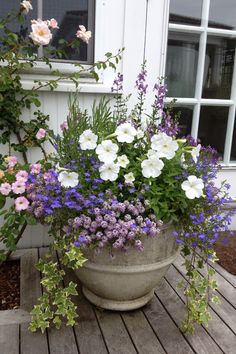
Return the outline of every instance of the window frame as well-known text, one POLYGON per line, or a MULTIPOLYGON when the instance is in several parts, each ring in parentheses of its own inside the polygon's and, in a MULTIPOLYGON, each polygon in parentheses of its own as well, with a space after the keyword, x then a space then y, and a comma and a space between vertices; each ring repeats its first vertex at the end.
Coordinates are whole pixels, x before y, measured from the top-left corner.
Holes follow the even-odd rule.
MULTIPOLYGON (((236 39, 236 30, 228 30, 210 27, 208 27, 208 23, 210 7, 210 0, 203 0, 201 18, 201 25, 199 26, 185 25, 170 23, 168 27, 169 31, 168 33, 172 32, 183 33, 190 33, 199 34, 200 38, 199 44, 198 61, 195 89, 195 96, 192 98, 177 98, 177 102, 176 105, 187 104, 193 106, 193 113, 191 135, 196 139, 198 135, 199 122, 200 118, 200 111, 202 106, 212 106, 216 107, 225 106, 229 108, 224 150, 222 166, 227 167, 236 167, 236 162, 230 161, 231 152, 233 141, 233 137, 234 125, 236 121, 235 117, 236 113, 236 48, 235 51, 234 64, 231 88, 231 95, 229 99, 212 99, 202 98, 203 80, 207 42, 208 35, 220 37, 219 36, 236 39)), ((176 97, 166 97, 166 103, 170 102, 176 97)))

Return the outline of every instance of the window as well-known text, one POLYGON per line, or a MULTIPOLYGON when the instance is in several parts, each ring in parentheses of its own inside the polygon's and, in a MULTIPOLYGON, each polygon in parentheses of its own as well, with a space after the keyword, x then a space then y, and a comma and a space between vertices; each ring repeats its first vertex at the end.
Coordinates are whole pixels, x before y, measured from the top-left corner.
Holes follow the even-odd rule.
MULTIPOLYGON (((67 62, 78 60, 82 62, 90 64, 93 63, 93 49, 94 45, 93 41, 94 35, 94 27, 95 0, 39 0, 32 0, 33 10, 28 13, 25 24, 21 27, 16 23, 12 23, 12 29, 16 32, 20 33, 25 37, 30 31, 30 21, 37 18, 48 19, 54 18, 58 20, 59 29, 53 31, 53 38, 50 45, 55 48, 58 46, 58 41, 62 38, 68 40, 75 38, 75 34, 79 25, 83 25, 88 29, 92 31, 93 35, 88 45, 81 42, 79 53, 71 49, 66 52, 66 57, 59 60, 67 62)), ((6 1, 1 1, 0 8, 0 16, 3 16, 12 10, 16 11, 19 8, 20 0, 8 0, 6 1)), ((39 48, 39 55, 43 49, 39 48)), ((56 60, 58 58, 52 58, 56 60)))
POLYGON ((175 112, 181 112, 180 125, 183 129, 183 134, 191 133, 195 138, 200 138, 203 145, 210 145, 218 150, 225 165, 236 165, 236 122, 235 118, 236 96, 236 67, 235 63, 236 31, 236 0, 170 0, 169 30, 166 69, 167 82, 169 87, 167 102, 177 97, 175 112))

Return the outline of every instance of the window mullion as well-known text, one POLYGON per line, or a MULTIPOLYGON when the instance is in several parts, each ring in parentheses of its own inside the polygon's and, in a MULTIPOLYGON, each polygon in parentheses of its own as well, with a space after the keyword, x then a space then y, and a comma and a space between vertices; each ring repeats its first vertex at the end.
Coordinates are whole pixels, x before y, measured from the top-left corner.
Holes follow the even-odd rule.
POLYGON ((202 27, 204 28, 204 32, 201 33, 199 46, 198 61, 197 74, 196 81, 195 98, 196 98, 198 102, 194 109, 193 115, 192 130, 191 134, 192 134, 194 138, 196 138, 198 134, 198 130, 200 114, 200 103, 202 92, 203 81, 206 50, 207 40, 207 30, 209 14, 210 2, 210 0, 204 0, 203 2, 202 13, 202 27))
POLYGON ((227 125, 227 130, 225 143, 224 156, 224 161, 225 165, 229 165, 230 161, 231 152, 234 128, 235 121, 235 117, 236 111, 235 113, 236 105, 236 47, 235 50, 234 66, 232 82, 231 96, 231 100, 233 100, 234 104, 230 107, 227 125))
MULTIPOLYGON (((38 19, 43 19, 43 0, 38 0, 37 5, 37 13, 38 19)), ((42 58, 43 56, 43 46, 39 46, 38 51, 38 58, 42 58)))

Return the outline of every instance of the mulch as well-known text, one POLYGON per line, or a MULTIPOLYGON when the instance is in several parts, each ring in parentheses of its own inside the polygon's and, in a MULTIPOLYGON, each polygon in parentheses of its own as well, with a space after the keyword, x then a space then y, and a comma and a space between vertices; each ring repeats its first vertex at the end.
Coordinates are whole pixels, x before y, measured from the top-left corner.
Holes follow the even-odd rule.
POLYGON ((217 242, 214 247, 216 252, 216 254, 219 260, 218 263, 231 274, 236 275, 236 231, 234 231, 232 235, 226 234, 227 235, 223 234, 222 235, 217 242))
POLYGON ((0 266, 0 310, 16 309, 20 307, 20 261, 19 260, 15 261, 10 261, 6 262, 0 266))

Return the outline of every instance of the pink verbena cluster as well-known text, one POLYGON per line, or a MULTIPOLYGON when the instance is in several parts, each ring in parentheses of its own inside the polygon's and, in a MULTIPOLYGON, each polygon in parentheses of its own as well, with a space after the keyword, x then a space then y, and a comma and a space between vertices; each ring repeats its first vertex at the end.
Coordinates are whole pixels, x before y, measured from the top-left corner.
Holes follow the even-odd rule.
POLYGON ((68 225, 64 227, 64 232, 68 235, 74 235, 74 244, 79 247, 89 247, 89 245, 97 246, 99 249, 109 245, 114 249, 128 250, 129 246, 133 246, 140 250, 143 250, 142 238, 147 236, 156 237, 160 232, 160 226, 162 225, 162 221, 158 221, 154 215, 145 216, 146 209, 141 201, 131 202, 129 201, 119 202, 115 199, 104 202, 101 208, 96 208, 90 211, 89 216, 84 214, 68 221, 68 225))

